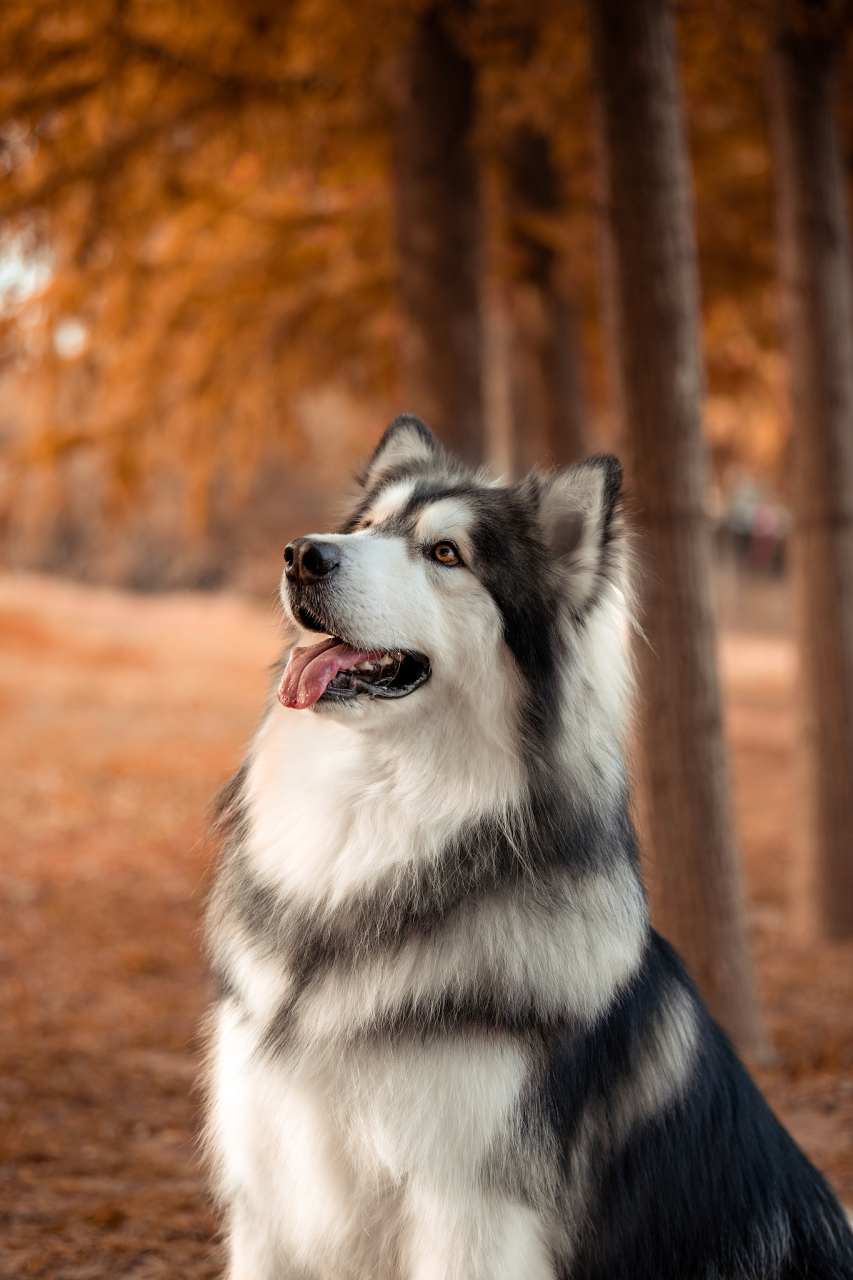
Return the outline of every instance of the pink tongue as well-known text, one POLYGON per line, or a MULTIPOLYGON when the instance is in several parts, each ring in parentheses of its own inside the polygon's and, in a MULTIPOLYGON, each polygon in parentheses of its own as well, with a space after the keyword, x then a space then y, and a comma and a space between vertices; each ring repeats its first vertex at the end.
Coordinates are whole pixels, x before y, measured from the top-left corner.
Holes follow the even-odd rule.
POLYGON ((278 691, 278 697, 283 706, 290 708, 304 709, 315 703, 325 691, 329 683, 340 670, 358 666, 363 662, 380 657, 382 651, 366 651, 356 650, 335 639, 329 639, 309 647, 293 649, 278 691))

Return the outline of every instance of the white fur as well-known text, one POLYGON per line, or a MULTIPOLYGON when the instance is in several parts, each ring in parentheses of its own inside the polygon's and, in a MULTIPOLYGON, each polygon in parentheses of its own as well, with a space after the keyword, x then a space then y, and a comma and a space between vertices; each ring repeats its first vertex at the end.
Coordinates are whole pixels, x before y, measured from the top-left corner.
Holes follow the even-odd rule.
POLYGON ((366 479, 371 483, 375 483, 384 473, 402 465, 410 467, 435 460, 435 452, 428 441, 423 438, 416 430, 405 429, 398 432, 389 440, 384 443, 368 472, 366 479))
POLYGON ((632 1076, 614 1097, 612 1122, 617 1135, 622 1138, 636 1125, 650 1119, 664 1107, 680 1097, 686 1088, 696 1063, 696 1011, 682 987, 673 987, 632 1076))
POLYGON ((563 560, 566 582, 566 599, 574 608, 581 609, 592 595, 599 579, 604 516, 603 495, 606 473, 597 466, 583 465, 557 474, 545 488, 541 508, 541 522, 546 540, 554 546, 563 560))
POLYGON ((210 1125, 213 1144, 220 1153, 219 1191, 232 1207, 231 1277, 272 1280, 295 1275, 426 1276, 517 1280, 550 1276, 546 1246, 547 1228, 532 1211, 502 1203, 488 1188, 487 1166, 510 1122, 525 1081, 527 1065, 519 1048, 485 1035, 479 1040, 399 1041, 392 1051, 368 1043, 342 1056, 329 1054, 288 1066, 257 1056, 254 1026, 229 1002, 220 1007, 213 1065, 213 1104, 210 1125))
POLYGON ((382 952, 346 969, 333 968, 301 998, 298 1007, 302 1037, 326 1044, 334 1037, 355 1036, 409 1006, 422 1013, 432 1013, 446 996, 460 1001, 477 990, 496 989, 517 1006, 531 990, 537 992, 537 1012, 546 1017, 569 1017, 591 1023, 636 970, 646 941, 640 887, 628 868, 619 868, 608 874, 594 874, 550 888, 548 901, 516 900, 500 893, 477 905, 463 904, 451 921, 437 927, 429 936, 406 940, 391 956, 382 952))
POLYGON ((402 508, 413 492, 415 485, 415 479, 408 479, 399 481, 384 488, 370 511, 369 520, 371 524, 379 524, 390 518, 402 508))
POLYGON ((629 651, 626 641, 626 616, 623 602, 612 585, 606 583, 599 602, 575 637, 577 661, 562 668, 562 715, 565 730, 560 739, 561 764, 564 777, 579 797, 592 797, 606 808, 626 785, 624 745, 633 695, 633 676, 629 651))
POLYGON ((424 699, 422 722, 408 729, 406 700, 367 707, 365 713, 337 723, 330 716, 273 708, 255 743, 247 787, 253 818, 247 850, 259 875, 285 892, 334 907, 355 891, 367 889, 393 868, 434 859, 462 824, 488 813, 499 812, 520 793, 522 782, 519 760, 507 743, 506 730, 511 710, 493 690, 477 721, 468 698, 431 681, 415 695, 424 699), (281 784, 288 777, 300 779, 296 787, 281 784))
POLYGON ((445 539, 455 543, 461 552, 463 561, 467 563, 471 562, 473 552, 470 537, 471 513, 465 501, 457 496, 438 500, 426 507, 418 520, 415 530, 415 537, 423 545, 428 546, 445 539))

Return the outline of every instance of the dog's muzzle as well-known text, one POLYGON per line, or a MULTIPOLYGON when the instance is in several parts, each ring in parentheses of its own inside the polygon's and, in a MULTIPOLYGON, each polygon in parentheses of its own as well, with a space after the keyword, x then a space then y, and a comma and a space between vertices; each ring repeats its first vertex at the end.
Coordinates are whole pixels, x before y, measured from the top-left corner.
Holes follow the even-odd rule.
POLYGON ((412 693, 429 679, 431 669, 428 657, 418 652, 360 644, 353 637, 341 638, 332 617, 332 600, 326 592, 341 564, 341 552, 336 544, 305 536, 290 542, 285 549, 285 576, 292 609, 306 630, 328 635, 329 639, 313 646, 294 648, 284 673, 278 695, 281 702, 288 707, 304 709, 318 702, 347 701, 363 696, 373 699, 398 699, 412 693))

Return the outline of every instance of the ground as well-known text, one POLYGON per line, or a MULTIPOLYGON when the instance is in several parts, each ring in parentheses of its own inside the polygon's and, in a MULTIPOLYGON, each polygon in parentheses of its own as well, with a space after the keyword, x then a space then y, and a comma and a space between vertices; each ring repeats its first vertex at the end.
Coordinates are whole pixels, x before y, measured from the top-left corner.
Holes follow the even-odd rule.
MULTIPOLYGON (((200 1099, 195 1087, 207 986, 198 946, 198 921, 210 855, 204 841, 205 811, 214 792, 238 764, 258 713, 277 646, 275 611, 228 597, 205 595, 143 597, 40 578, 0 576, 0 708, 6 729, 0 742, 0 841, 0 1276, 80 1280, 202 1280, 219 1272, 216 1220, 206 1197, 195 1145, 200 1099)), ((793 651, 788 639, 725 633, 721 653, 740 833, 744 852, 763 1002, 778 1059, 758 1074, 770 1102, 849 1204, 853 1198, 853 945, 806 946, 792 928, 793 841, 795 829, 793 651)))

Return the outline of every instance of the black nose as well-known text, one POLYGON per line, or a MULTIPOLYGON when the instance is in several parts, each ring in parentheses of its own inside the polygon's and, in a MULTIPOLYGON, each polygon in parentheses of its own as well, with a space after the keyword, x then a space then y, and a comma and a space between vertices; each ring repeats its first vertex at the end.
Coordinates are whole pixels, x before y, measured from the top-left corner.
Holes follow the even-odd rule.
POLYGON ((333 544, 307 538, 300 538, 289 543, 285 549, 286 577, 295 583, 304 584, 311 584, 327 579, 340 564, 338 548, 333 544))

